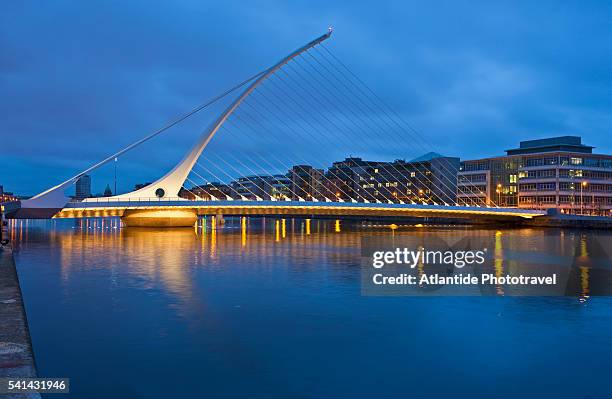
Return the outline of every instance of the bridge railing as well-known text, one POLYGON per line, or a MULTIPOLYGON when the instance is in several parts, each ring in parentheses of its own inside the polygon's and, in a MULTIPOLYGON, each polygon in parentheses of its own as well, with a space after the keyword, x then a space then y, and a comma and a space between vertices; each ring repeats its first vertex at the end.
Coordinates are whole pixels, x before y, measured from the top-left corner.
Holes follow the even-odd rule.
MULTIPOLYGON (((240 199, 227 196, 227 198, 204 198, 198 197, 194 198, 174 197, 123 197, 119 198, 113 197, 97 197, 82 199, 77 199, 73 198, 68 203, 72 205, 77 204, 103 204, 118 203, 159 202, 216 202, 237 201, 260 202, 270 201, 277 202, 297 202, 320 203, 328 203, 328 201, 301 199, 294 199, 288 198, 284 199, 270 198, 261 198, 255 199, 246 197, 240 199)), ((348 204, 355 203, 382 204, 387 204, 387 202, 377 201, 368 201, 360 200, 350 201, 332 200, 333 203, 344 203, 348 204)), ((434 202, 427 202, 423 201, 422 203, 413 203, 413 205, 439 205, 434 202)), ((400 201, 394 202, 394 204, 405 204, 400 201)))
POLYGON ((93 197, 95 198, 77 199, 72 199, 68 202, 71 204, 78 203, 108 203, 131 202, 152 202, 159 201, 157 202, 180 201, 202 201, 202 199, 197 198, 191 199, 180 197, 165 197, 161 198, 157 197, 131 197, 125 198, 103 197, 93 197))
MULTIPOLYGON (((205 198, 197 197, 193 198, 177 197, 95 197, 83 199, 72 198, 68 204, 72 205, 79 204, 97 204, 128 203, 175 202, 216 202, 237 201, 260 202, 270 201, 277 202, 297 202, 320 203, 328 203, 328 201, 285 198, 287 199, 267 198, 242 198, 240 199, 227 196, 226 198, 205 198)), ((388 204, 388 202, 359 200, 352 201, 332 200, 333 203, 344 203, 349 204, 354 203, 373 204, 388 204)), ((394 201, 390 204, 413 205, 430 205, 435 206, 442 205, 432 201, 413 202, 407 203, 399 201, 394 201)), ((491 208, 489 205, 480 206, 479 204, 474 207, 491 208)), ((444 204, 444 206, 461 206, 458 204, 444 204)))

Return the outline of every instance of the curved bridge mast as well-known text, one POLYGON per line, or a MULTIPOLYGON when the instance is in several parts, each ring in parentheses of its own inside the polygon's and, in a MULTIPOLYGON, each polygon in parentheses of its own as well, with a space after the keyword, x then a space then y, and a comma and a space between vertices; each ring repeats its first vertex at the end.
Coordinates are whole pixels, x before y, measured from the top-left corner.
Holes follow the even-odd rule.
MULTIPOLYGON (((332 32, 331 27, 326 34, 322 35, 291 53, 259 75, 224 111, 208 129, 202 135, 196 144, 176 166, 164 176, 144 188, 109 198, 118 200, 144 198, 161 198, 178 197, 179 192, 197 160, 206 146, 223 124, 248 96, 265 80, 294 58, 307 51, 330 37, 332 32)), ((35 196, 31 199, 22 202, 22 208, 63 208, 69 200, 64 194, 64 190, 71 185, 75 184, 78 178, 72 178, 35 196)), ((83 172, 76 177, 79 177, 86 172, 83 172)), ((91 201, 85 198, 84 202, 91 201)), ((94 170, 90 168, 86 171, 94 170)))
POLYGON ((243 91, 241 95, 233 101, 219 117, 204 133, 192 149, 173 169, 160 179, 141 189, 110 198, 126 199, 129 198, 178 197, 179 192, 197 160, 206 146, 227 119, 256 88, 260 84, 291 60, 325 40, 331 36, 331 29, 327 33, 317 38, 293 52, 268 69, 243 91))

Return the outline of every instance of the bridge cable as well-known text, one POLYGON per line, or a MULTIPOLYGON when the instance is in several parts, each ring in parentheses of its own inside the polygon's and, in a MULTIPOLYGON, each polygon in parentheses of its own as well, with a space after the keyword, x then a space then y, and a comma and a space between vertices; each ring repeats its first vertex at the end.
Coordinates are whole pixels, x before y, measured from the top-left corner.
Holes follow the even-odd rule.
MULTIPOLYGON (((410 130, 415 134, 415 137, 419 138, 421 142, 429 144, 427 142, 417 130, 413 127, 391 107, 385 102, 361 79, 344 63, 329 50, 326 46, 322 44, 321 47, 358 82, 369 91, 374 98, 378 101, 378 108, 382 110, 388 117, 391 120, 398 126, 400 125, 397 120, 401 122, 410 130), (396 119, 389 117, 389 112, 394 115, 396 119)), ((355 83, 351 83, 354 85, 365 95, 365 93, 355 83)), ((347 78, 345 74, 342 74, 348 82, 353 82, 347 78)), ((492 200, 489 201, 495 205, 493 206, 499 206, 492 200)), ((320 50, 316 49, 314 50, 320 53, 320 50)), ((475 189, 475 184, 471 186, 475 189)), ((325 58, 328 62, 330 61, 325 58)))
MULTIPOLYGON (((356 180, 342 170, 341 171, 343 175, 347 178, 353 181, 353 182, 356 187, 356 191, 360 191, 362 183, 356 180)), ((322 113, 318 112, 314 113, 320 116, 336 128, 336 130, 342 132, 337 124, 330 119, 322 113)), ((296 92, 279 74, 274 78, 279 80, 287 87, 289 92, 296 92)), ((282 91, 283 95, 289 98, 301 108, 299 109, 305 110, 304 107, 299 104, 294 98, 287 94, 287 92, 281 88, 278 89, 282 91)), ((378 199, 372 196, 371 198, 367 198, 364 196, 357 193, 354 193, 364 199, 364 201, 373 201, 378 202, 378 199)), ((393 195, 391 191, 386 187, 382 186, 384 188, 391 194, 389 198, 392 199, 393 195)), ((274 79, 271 79, 271 82, 277 87, 278 87, 274 79)), ((351 141, 349 136, 349 145, 353 145, 355 141, 351 141)), ((300 88, 306 93, 306 91, 300 84, 300 88)), ((324 127, 320 120, 317 123, 324 127)), ((331 173, 333 169, 329 169, 328 172, 331 173)), ((286 71, 282 71, 287 75, 289 76, 286 71)), ((309 124, 315 129, 316 129, 312 124, 309 124)), ((320 129, 317 129, 320 132, 320 129)), ((313 97, 312 95, 309 97, 313 97)))
MULTIPOLYGON (((351 180, 356 187, 357 192, 357 187, 361 187, 361 183, 350 175, 349 175, 342 170, 340 170, 343 175, 347 178, 351 180)), ((316 113, 318 114, 339 130, 339 126, 332 121, 321 113, 316 113)), ((377 201, 377 198, 368 198, 355 192, 358 197, 360 197, 366 201, 377 201)), ((275 77, 280 80, 288 87, 290 92, 294 91, 280 76, 275 77)), ((332 168, 328 169, 328 173, 334 174, 337 179, 339 177, 333 172, 330 171, 333 170, 333 165, 332 168)), ((286 97, 290 97, 281 87, 280 89, 286 97)), ((300 105, 295 99, 291 97, 293 102, 300 105)), ((275 84, 277 83, 272 80, 270 81, 275 84)), ((304 107, 300 106, 301 109, 304 110, 304 107)), ((349 140, 349 144, 351 145, 353 144, 349 140)), ((317 123, 322 125, 320 121, 317 123)), ((316 129, 320 132, 322 130, 316 129)), ((314 128, 314 125, 310 125, 314 128)))
MULTIPOLYGON (((450 161, 445 157, 441 159, 442 164, 440 166, 444 169, 444 173, 441 174, 442 179, 440 179, 440 183, 452 194, 444 193, 447 197, 451 203, 457 203, 452 196, 456 196, 456 188, 454 191, 452 188, 457 186, 456 171, 454 168, 450 167, 450 161), (444 182, 444 178, 445 180, 450 183, 450 186, 444 182), (448 175, 452 175, 453 179, 451 180, 448 175)), ((359 99, 361 103, 365 105, 370 111, 374 111, 371 106, 370 106, 359 97, 356 94, 350 97, 353 97, 359 99)), ((383 121, 391 130, 393 132, 395 131, 391 125, 382 118, 380 116, 378 112, 371 112, 375 115, 379 115, 379 119, 383 121)), ((314 60, 322 66, 333 75, 334 75, 330 70, 323 65, 315 58, 309 53, 314 60)), ((338 71, 336 66, 327 59, 326 57, 322 56, 322 58, 338 71)), ((424 176, 421 170, 421 174, 435 187, 435 183, 429 178, 425 174, 424 176)), ((346 76, 342 76, 352 85, 355 86, 355 84, 348 79, 346 79, 346 76)), ((307 61, 313 70, 320 71, 307 61)), ((353 93, 345 84, 341 82, 347 89, 353 93)), ((423 151, 428 151, 428 149, 421 147, 423 151)), ((401 147, 401 141, 396 141, 401 147)), ((421 161, 422 164, 426 161, 421 161)), ((364 97, 368 98, 367 96, 364 97)))
MULTIPOLYGON (((347 115, 343 108, 337 106, 335 102, 330 101, 327 96, 323 96, 328 103, 333 107, 339 111, 339 113, 343 115, 345 120, 351 121, 354 127, 358 127, 354 120, 361 120, 364 125, 369 131, 370 129, 365 122, 364 124, 362 119, 358 113, 352 113, 355 115, 352 117, 347 117, 347 115)), ((389 164, 401 177, 402 172, 399 171, 397 167, 395 167, 394 162, 385 162, 379 161, 374 163, 375 165, 388 172, 388 168, 389 164)), ((350 145, 354 145, 354 141, 351 141, 350 132, 350 127, 346 126, 346 123, 341 126, 348 128, 349 135, 344 133, 335 122, 326 117, 324 118, 335 126, 337 130, 343 133, 343 136, 347 137, 350 145)), ((376 188, 382 188, 386 190, 391 196, 387 197, 387 201, 397 200, 396 196, 393 193, 386 185, 384 187, 381 182, 379 187, 376 188)), ((290 75, 286 74, 292 79, 293 83, 298 85, 302 90, 306 91, 306 89, 294 79, 290 75)), ((337 101, 339 104, 342 100, 335 95, 333 91, 327 90, 337 101)), ((379 176, 382 176, 392 188, 391 182, 388 177, 384 174, 379 174, 379 176)), ((303 75, 299 74, 300 78, 309 82, 310 86, 314 87, 311 82, 303 77, 303 75)), ((304 69, 297 61, 294 63, 304 70, 310 75, 313 76, 309 72, 304 69)), ((426 189, 427 185, 423 183, 421 179, 417 177, 421 185, 426 189)), ((371 195, 374 200, 378 201, 374 194, 367 193, 371 195)), ((321 83, 319 80, 313 77, 316 82, 321 83)), ((359 184, 360 188, 363 188, 360 182, 359 184)), ((280 80, 285 80, 279 77, 280 80)), ((361 143, 361 140, 357 141, 361 143)), ((427 177, 424 174, 423 177, 427 177)), ((425 199, 421 199, 422 202, 425 199)), ((287 84, 288 88, 290 86, 287 84)), ((359 167, 362 169, 364 167, 359 167)))
MULTIPOLYGON (((295 129, 288 125, 284 119, 278 116, 272 112, 267 108, 265 109, 272 115, 273 115, 289 129, 295 132, 295 129)), ((349 200, 353 201, 353 198, 352 198, 335 184, 333 181, 327 178, 328 182, 333 185, 336 186, 336 190, 339 190, 348 197, 349 200)), ((255 118, 254 118, 248 113, 243 109, 241 111, 251 118, 255 122, 257 122, 255 118)), ((255 96, 249 99, 249 101, 253 101, 261 105, 255 96)), ((244 103, 251 108, 256 109, 252 105, 247 102, 244 103)), ((319 191, 324 200, 328 197, 319 191)), ((268 101, 276 107, 278 106, 275 103, 271 101, 268 101)), ((260 87, 259 93, 265 97, 260 87)), ((327 179, 323 173, 322 179, 327 179)), ((260 122, 257 123, 263 127, 263 124, 260 122)), ((302 162, 308 164, 307 160, 302 162)), ((268 118, 265 119, 269 120, 268 118)), ((252 130, 256 131, 255 129, 252 130)))
MULTIPOLYGON (((336 187, 337 192, 341 192, 343 194, 352 202, 358 202, 343 190, 331 179, 327 178, 328 182, 336 187)), ((269 110, 270 109, 266 108, 267 111, 277 119, 290 130, 297 133, 297 131, 288 124, 285 120, 269 110)), ((259 88, 259 92, 269 103, 273 105, 278 109, 282 111, 275 102, 270 100, 264 92, 263 93, 262 87, 265 88, 264 86, 259 88)), ((253 101, 261 105, 255 96, 249 99, 249 101, 253 101)), ((310 122, 306 122, 315 129, 316 129, 310 122)), ((303 127, 302 128, 308 135, 308 131, 303 127)), ((270 79, 269 82, 273 82, 273 79, 270 79)), ((323 175, 323 178, 326 179, 325 175, 323 175)), ((340 180, 337 176, 334 176, 340 180)), ((249 105, 247 101, 248 106, 249 105)), ((241 111, 244 112, 244 110, 241 111)))
POLYGON ((83 175, 95 170, 136 147, 153 138, 165 131, 178 124, 202 110, 213 104, 267 72, 264 70, 241 82, 188 112, 178 117, 145 137, 134 142, 74 176, 64 182, 75 181, 83 175))
MULTIPOLYGON (((453 190, 441 179, 440 183, 447 189, 440 192, 439 200, 440 199, 445 203, 444 195, 446 198, 449 202, 454 203, 453 199, 451 195, 455 194, 455 190, 453 190), (444 191, 453 192, 450 194, 444 191)), ((424 179, 430 182, 429 187, 434 188, 437 186, 421 169, 417 167, 416 170, 421 175, 422 179, 418 177, 416 178, 423 187, 427 189, 428 185, 423 183, 423 179, 424 179)), ((354 113, 357 115, 357 119, 364 121, 360 114, 367 114, 368 112, 358 105, 353 102, 353 107, 357 108, 360 112, 354 113)), ((330 80, 327 76, 323 75, 319 69, 314 67, 306 58, 305 62, 314 70, 320 75, 327 80, 330 81, 330 80)), ((312 58, 320 65, 328 71, 330 75, 335 77, 332 72, 323 65, 311 54, 307 54, 312 58)), ((402 174, 395 166, 393 163, 390 163, 392 166, 399 174, 401 176, 402 174)), ((350 91, 350 89, 343 83, 339 80, 336 80, 341 84, 350 91)), ((308 72, 311 77, 313 75, 307 69, 300 65, 304 70, 308 72)), ((377 127, 378 130, 382 131, 379 125, 374 124, 373 126, 377 127)), ((339 90, 339 89, 335 84, 331 83, 334 87, 334 89, 339 90)), ((367 107, 367 104, 360 99, 363 104, 367 107)), ((401 147, 401 142, 395 142, 401 147)), ((352 95, 348 95, 349 98, 353 97, 352 95)), ((370 124, 374 121, 370 120, 370 124)), ((370 107, 367 108, 371 111, 370 107)), ((457 174, 453 174, 454 177, 457 174)), ((373 114, 376 115, 375 111, 373 114)), ((422 201, 424 199, 419 199, 422 201)), ((364 123, 367 125, 367 122, 364 123)), ((447 176, 443 175, 444 176, 448 178, 447 176)))

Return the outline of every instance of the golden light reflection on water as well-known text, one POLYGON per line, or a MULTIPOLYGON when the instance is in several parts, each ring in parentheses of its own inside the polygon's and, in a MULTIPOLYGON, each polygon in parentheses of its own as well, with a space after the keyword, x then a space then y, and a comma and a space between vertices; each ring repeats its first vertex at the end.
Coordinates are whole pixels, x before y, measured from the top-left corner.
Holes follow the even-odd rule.
MULTIPOLYGON (((279 258, 290 268, 306 259, 321 267, 337 261, 358 265, 360 257, 359 249, 362 237, 371 235, 409 238, 416 248, 426 248, 431 237, 442 238, 451 243, 466 237, 477 238, 491 246, 494 252, 493 273, 499 277, 520 272, 534 266, 537 262, 531 259, 526 261, 506 260, 504 256, 507 250, 524 253, 540 253, 552 256, 576 253, 579 270, 574 277, 583 297, 591 295, 590 281, 592 243, 587 235, 541 229, 517 229, 501 230, 458 228, 451 226, 400 229, 355 227, 349 224, 342 229, 339 220, 328 221, 305 219, 266 219, 241 218, 228 219, 223 223, 214 216, 199 220, 195 228, 160 229, 122 228, 120 219, 81 219, 74 222, 73 228, 66 229, 67 220, 59 222, 65 226, 56 228, 56 221, 41 222, 45 227, 43 238, 59 249, 61 275, 66 281, 76 272, 92 269, 108 269, 138 277, 145 288, 160 282, 171 293, 181 298, 189 298, 194 288, 190 272, 192 267, 225 268, 241 265, 268 270, 279 258)), ((13 241, 27 245, 38 222, 20 220, 10 222, 9 230, 13 241)), ((495 286, 497 296, 507 294, 503 286, 495 286)), ((424 273, 424 264, 417 264, 419 275, 424 273)), ((557 267, 551 263, 545 267, 557 267)))
POLYGON ((580 271, 581 297, 585 299, 588 299, 590 295, 589 284, 589 267, 582 264, 587 263, 589 259, 589 254, 586 236, 582 235, 580 238, 580 249, 578 259, 581 264, 580 271))
POLYGON ((241 220, 241 240, 243 248, 245 245, 246 247, 247 239, 247 219, 246 217, 242 217, 241 220))
MULTIPOLYGON (((503 260, 503 250, 502 237, 503 233, 500 231, 495 231, 495 244, 494 263, 495 273, 496 277, 500 277, 504 275, 503 260)), ((502 285, 496 285, 497 294, 502 295, 505 293, 502 285)))

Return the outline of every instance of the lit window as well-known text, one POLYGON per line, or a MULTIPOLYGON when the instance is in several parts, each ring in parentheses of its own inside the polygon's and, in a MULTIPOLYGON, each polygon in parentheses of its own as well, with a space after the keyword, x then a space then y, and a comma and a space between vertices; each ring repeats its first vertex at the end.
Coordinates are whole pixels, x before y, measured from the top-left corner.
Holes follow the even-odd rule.
POLYGON ((573 165, 579 165, 583 163, 583 159, 581 158, 575 157, 571 157, 570 159, 570 163, 573 165))

